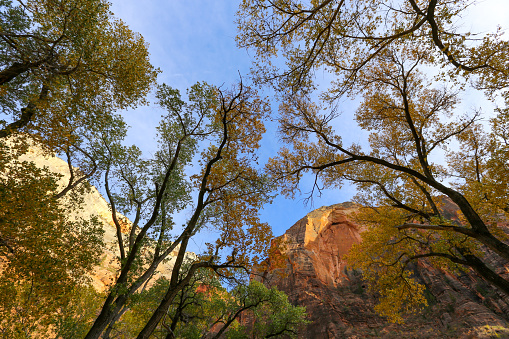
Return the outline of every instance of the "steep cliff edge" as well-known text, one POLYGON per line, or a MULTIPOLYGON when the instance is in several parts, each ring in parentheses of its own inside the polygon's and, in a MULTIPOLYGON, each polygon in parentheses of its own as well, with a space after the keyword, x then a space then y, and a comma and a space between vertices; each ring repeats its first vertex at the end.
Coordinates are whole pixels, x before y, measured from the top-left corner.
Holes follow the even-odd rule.
MULTIPOLYGON (((459 276, 453 276, 431 267, 424 262, 415 267, 416 276, 427 285, 430 306, 421 314, 407 317, 404 325, 391 324, 372 311, 376 303, 376 296, 366 291, 360 273, 349 269, 343 258, 353 244, 361 241, 362 226, 358 225, 353 221, 352 215, 359 207, 352 203, 344 203, 318 209, 308 214, 289 229, 281 238, 285 244, 286 266, 282 272, 272 271, 261 272, 258 278, 268 286, 275 286, 287 293, 291 302, 300 306, 306 306, 310 323, 300 337, 305 338, 456 338, 474 338, 509 337, 509 298, 491 287, 475 275, 465 273, 459 276), (283 278, 277 273, 283 273, 283 278)), ((507 272, 508 268, 492 259, 491 265, 507 272)))

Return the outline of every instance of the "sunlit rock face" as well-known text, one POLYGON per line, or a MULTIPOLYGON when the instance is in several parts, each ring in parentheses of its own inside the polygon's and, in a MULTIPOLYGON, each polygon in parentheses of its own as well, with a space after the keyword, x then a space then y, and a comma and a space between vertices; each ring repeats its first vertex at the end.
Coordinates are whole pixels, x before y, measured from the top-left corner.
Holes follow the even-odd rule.
MULTIPOLYGON (((367 292, 360 273, 349 269, 344 257, 352 245, 361 241, 362 227, 353 221, 352 215, 358 210, 359 206, 352 203, 343 203, 314 210, 292 226, 277 240, 282 240, 285 245, 286 266, 281 272, 274 270, 260 272, 256 278, 262 281, 268 286, 275 286, 287 293, 291 302, 296 305, 306 306, 310 323, 300 337, 305 338, 488 338, 491 333, 497 333, 502 337, 509 337, 509 298, 494 289, 473 274, 462 273, 459 277, 447 274, 430 266, 425 262, 415 266, 415 275, 428 287, 431 306, 418 315, 408 316, 404 325, 391 324, 377 315, 373 309, 376 304, 376 295, 367 292)), ((508 270, 500 263, 489 257, 492 265, 500 271, 508 270)))
MULTIPOLYGON (((111 209, 109 205, 97 189, 92 185, 89 191, 83 195, 83 209, 75 209, 69 217, 72 219, 78 218, 89 219, 93 216, 97 216, 103 226, 104 232, 104 241, 106 245, 104 251, 101 256, 100 265, 96 267, 90 277, 91 283, 97 291, 103 291, 107 289, 110 284, 114 282, 119 266, 117 258, 120 254, 117 242, 116 230, 112 218, 111 209)), ((70 176, 69 167, 68 163, 55 155, 49 154, 37 146, 32 144, 27 152, 18 159, 22 161, 34 162, 39 167, 47 167, 51 172, 62 175, 59 185, 62 190, 68 184, 70 176)), ((160 265, 158 269, 159 273, 155 274, 151 280, 154 281, 161 276, 170 276, 179 248, 178 246, 170 255, 168 261, 160 265)), ((126 226, 124 231, 130 223, 126 217, 117 214, 120 223, 126 226)), ((197 256, 190 251, 187 255, 187 260, 191 260, 197 256)))

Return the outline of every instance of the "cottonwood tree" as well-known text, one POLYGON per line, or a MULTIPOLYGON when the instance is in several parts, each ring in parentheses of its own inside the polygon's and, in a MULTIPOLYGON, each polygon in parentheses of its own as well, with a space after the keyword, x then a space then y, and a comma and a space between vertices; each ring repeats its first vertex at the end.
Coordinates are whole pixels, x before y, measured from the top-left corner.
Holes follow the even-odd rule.
MULTIPOLYGON (((155 80, 157 72, 150 63, 146 42, 140 35, 130 30, 121 20, 113 18, 107 2, 100 0, 86 1, 82 0, 62 1, 57 0, 39 1, 21 1, 1 0, 0 6, 0 106, 5 117, 0 120, 0 138, 5 138, 16 132, 27 132, 52 150, 63 154, 71 151, 79 153, 82 137, 90 130, 98 130, 112 122, 115 110, 145 104, 145 97, 155 80)), ((82 158, 89 159, 85 154, 80 154, 82 158)))
POLYGON ((413 0, 401 0, 389 3, 378 0, 363 1, 357 0, 326 0, 318 1, 278 0, 246 0, 241 3, 238 13, 239 34, 237 38, 239 46, 252 49, 256 52, 255 77, 259 82, 271 82, 286 92, 308 90, 313 87, 313 75, 315 70, 322 68, 337 76, 332 87, 324 96, 331 101, 348 92, 358 78, 360 70, 373 64, 376 56, 388 48, 396 49, 409 44, 417 44, 428 51, 425 61, 432 65, 447 68, 454 67, 450 75, 457 73, 468 76, 476 73, 479 87, 493 91, 508 86, 506 60, 509 43, 501 37, 503 33, 501 29, 483 35, 468 31, 463 32, 458 29, 456 20, 475 2, 469 1, 413 0), (274 61, 276 56, 284 58, 287 67, 280 69, 279 63, 274 61))
MULTIPOLYGON (((23 333, 27 336, 36 335, 50 336, 54 331, 53 324, 67 317, 68 304, 75 300, 75 295, 80 288, 90 283, 89 277, 97 266, 104 251, 103 234, 103 224, 97 216, 90 213, 90 207, 85 205, 84 194, 89 194, 91 187, 86 179, 91 177, 97 168, 96 161, 85 147, 94 147, 87 141, 77 147, 88 156, 90 166, 86 172, 72 166, 75 155, 69 150, 65 153, 68 157, 68 177, 65 172, 53 173, 51 168, 43 167, 45 156, 54 157, 53 153, 26 134, 20 134, 0 140, 0 292, 1 296, 0 311, 3 320, 0 324, 0 330, 8 337, 14 333, 23 333), (31 152, 37 155, 35 160, 31 152)), ((116 117, 119 123, 109 124, 118 128, 108 132, 114 136, 122 126, 122 121, 116 117)))
POLYGON ((102 226, 96 218, 85 219, 68 217, 84 207, 80 195, 68 195, 65 200, 55 198, 61 190, 59 186, 60 177, 46 168, 39 168, 33 162, 21 161, 9 145, 0 140, 0 296, 0 332, 3 337, 32 336, 36 334, 46 336, 52 333, 51 324, 58 315, 60 309, 68 304, 76 291, 75 287, 88 283, 87 276, 99 262, 99 255, 102 251, 102 226))
MULTIPOLYGON (((158 338, 243 338, 248 337, 259 338, 273 337, 284 334, 294 336, 305 322, 305 308, 291 305, 284 293, 274 289, 269 289, 257 281, 251 281, 247 285, 244 281, 228 290, 221 285, 221 281, 214 272, 206 269, 199 269, 189 282, 179 292, 162 320, 151 336, 158 338)), ((118 323, 115 334, 127 337, 135 337, 148 320, 169 286, 169 280, 163 277, 155 282, 153 286, 138 294, 135 302, 118 323)), ((186 275, 186 268, 180 274, 186 275)), ((232 281, 225 281, 231 285, 232 281)), ((243 278, 248 278, 245 274, 243 278)))
POLYGON ((136 147, 124 147, 108 133, 96 138, 104 141, 95 148, 104 156, 98 156, 98 162, 104 174, 104 185, 111 207, 117 235, 120 270, 100 313, 86 338, 97 338, 120 317, 131 296, 152 276, 157 268, 173 250, 177 252, 167 291, 154 313, 138 336, 147 338, 157 326, 180 291, 189 284, 197 269, 210 269, 223 276, 230 276, 229 268, 248 268, 262 256, 268 248, 271 235, 269 226, 258 221, 257 211, 268 198, 266 178, 256 169, 256 153, 264 128, 262 123, 269 110, 269 106, 252 91, 241 84, 236 88, 225 92, 205 84, 196 84, 188 92, 189 102, 182 101, 179 92, 165 85, 160 86, 157 93, 160 106, 167 111, 158 128, 159 149, 151 160, 143 160, 136 147), (189 263, 185 274, 181 274, 189 242, 203 227, 217 232, 218 236, 194 262, 189 263), (173 219, 175 212, 189 207, 190 218, 180 230, 175 227, 173 219), (121 224, 119 213, 132 216, 132 224, 121 224), (194 160, 198 170, 189 179, 186 175, 194 160), (199 150, 199 158, 194 157, 199 150))
POLYGON ((101 234, 97 221, 68 218, 80 209, 83 191, 87 189, 86 179, 92 177, 97 169, 97 163, 91 155, 91 136, 104 129, 114 130, 123 123, 114 110, 142 104, 158 72, 149 63, 147 47, 142 37, 132 31, 121 21, 113 18, 106 1, 19 1, 1 0, 0 5, 0 102, 3 116, 0 120, 0 191, 2 196, 0 218, 0 256, 3 263, 2 276, 3 300, 7 303, 2 305, 3 319, 10 319, 22 310, 24 315, 16 321, 6 321, 11 329, 13 324, 26 324, 41 330, 42 322, 67 301, 71 290, 81 283, 98 258, 101 234), (60 176, 20 159, 33 143, 44 148, 47 154, 56 152, 67 157, 70 173, 68 182, 64 187, 60 186, 60 176))
POLYGON ((363 243, 355 247, 349 258, 352 264, 363 269, 365 276, 381 294, 380 312, 396 321, 401 321, 400 311, 412 311, 416 305, 425 303, 422 286, 414 280, 408 267, 409 263, 425 259, 439 267, 471 269, 509 295, 509 281, 483 258, 484 250, 506 263, 509 259, 507 237, 497 224, 507 211, 507 103, 507 62, 508 42, 502 39, 500 30, 482 36, 456 30, 454 22, 470 4, 464 1, 412 0, 387 3, 379 1, 314 1, 307 3, 296 1, 246 1, 240 5, 238 44, 255 50, 257 58, 253 71, 257 81, 274 85, 281 99, 280 131, 283 139, 291 145, 269 162, 269 168, 281 182, 282 191, 291 195, 297 190, 303 173, 312 172, 316 179, 314 188, 339 187, 346 180, 356 183, 359 190, 358 200, 374 208, 359 216, 370 227, 363 235, 363 243), (360 127, 369 133, 369 147, 343 145, 340 129, 334 119, 339 117, 339 100, 346 95, 363 99, 354 115, 360 127), (506 103, 497 108, 486 133, 482 130, 480 110, 469 114, 456 111, 462 87, 470 85, 466 80, 471 80, 470 91, 484 91, 488 98, 501 97, 506 103), (315 72, 323 69, 336 77, 330 88, 321 94, 322 104, 314 104, 309 98, 316 85, 313 80, 315 72), (451 200, 459 211, 459 218, 451 221, 443 206, 451 200), (431 68, 439 70, 433 81, 425 78, 418 70, 431 68), (286 62, 286 68, 278 69, 274 56, 282 56, 286 62), (447 148, 452 141, 460 143, 460 152, 447 148))
MULTIPOLYGON (((91 136, 104 129, 122 129, 123 120, 115 114, 115 110, 142 104, 155 79, 157 72, 149 62, 147 47, 142 37, 131 31, 121 20, 113 19, 109 10, 109 4, 103 1, 19 1, 1 0, 0 6, 0 105, 4 116, 0 121, 0 134, 3 156, 15 161, 33 143, 44 148, 48 154, 56 152, 67 157, 69 167, 69 180, 66 186, 58 191, 47 182, 53 198, 58 199, 73 191, 86 189, 86 179, 91 179, 98 167, 90 151, 91 136)), ((26 204, 28 214, 30 202, 37 204, 27 192, 14 187, 9 187, 26 204)), ((25 170, 33 169, 31 176, 35 178, 43 173, 25 165, 25 170)), ((0 246, 7 246, 8 240, 0 234, 0 246)), ((10 172, 14 179, 16 170, 12 166, 10 172)), ((15 205, 5 210, 17 209, 15 205)), ((4 222, 3 227, 11 227, 4 222)))
POLYGON ((305 307, 294 306, 290 304, 286 295, 274 287, 270 289, 257 280, 251 280, 248 285, 241 284, 225 295, 217 295, 212 299, 214 309, 212 326, 208 329, 213 329, 215 325, 217 330, 201 337, 210 338, 243 338, 247 337, 256 338, 268 338, 282 336, 296 338, 300 329, 307 323, 305 319, 305 307))
POLYGON ((426 304, 422 294, 424 287, 412 278, 408 265, 426 257, 437 267, 447 268, 451 271, 468 267, 507 294, 509 285, 506 278, 491 267, 491 263, 483 259, 483 247, 503 261, 507 260, 505 249, 507 237, 498 224, 503 220, 501 207, 507 204, 506 194, 493 200, 492 188, 494 179, 487 167, 494 149, 487 147, 487 139, 494 137, 481 133, 478 112, 452 119, 458 95, 446 88, 433 88, 415 69, 417 62, 406 62, 393 54, 387 58, 394 67, 392 73, 380 59, 380 72, 373 73, 372 89, 365 94, 356 116, 358 124, 370 132, 370 151, 361 155, 369 157, 343 174, 344 178, 356 183, 359 191, 358 198, 365 206, 372 206, 374 211, 365 211, 358 217, 369 222, 370 230, 363 235, 363 244, 354 248, 349 261, 362 270, 364 275, 382 295, 378 310, 394 320, 401 320, 399 310, 410 310, 417 303, 426 304), (447 145, 454 139, 462 140, 459 153, 452 151, 447 145), (450 200, 461 210, 459 218, 450 218, 457 212, 446 206, 450 200), (450 163, 437 161, 442 157, 450 163), (398 299, 405 302, 394 303, 398 299))

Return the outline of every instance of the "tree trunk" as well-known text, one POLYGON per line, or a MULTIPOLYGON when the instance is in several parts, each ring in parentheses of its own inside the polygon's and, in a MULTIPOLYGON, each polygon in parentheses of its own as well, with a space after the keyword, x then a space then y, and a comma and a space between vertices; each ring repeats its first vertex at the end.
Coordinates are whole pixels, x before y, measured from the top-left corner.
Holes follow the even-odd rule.
POLYGON ((199 264, 193 264, 189 270, 185 278, 178 282, 180 270, 181 269, 190 236, 187 236, 182 240, 180 249, 173 269, 169 288, 166 294, 153 314, 145 326, 139 334, 137 339, 148 339, 166 313, 177 294, 186 284, 188 284, 194 273, 199 266, 199 264))
POLYGON ((20 62, 15 62, 9 67, 5 69, 0 72, 0 85, 2 85, 10 81, 19 75, 26 72, 31 68, 39 66, 42 62, 32 63, 28 62, 18 63, 20 62))
POLYGON ((504 293, 509 296, 509 281, 508 281, 492 270, 481 260, 477 257, 471 254, 464 254, 463 256, 473 270, 491 284, 499 288, 504 293))
MULTIPOLYGON (((37 110, 36 102, 35 104, 34 101, 30 101, 27 107, 21 109, 21 115, 18 120, 11 123, 4 128, 0 130, 0 138, 4 138, 9 136, 15 131, 21 128, 26 126, 31 121, 37 110)), ((38 99, 36 101, 42 101, 46 99, 48 95, 49 89, 46 85, 43 85, 38 99)))
POLYGON ((100 314, 96 319, 92 327, 86 335, 85 339, 99 339, 101 335, 106 328, 116 317, 127 300, 127 296, 125 295, 118 296, 116 300, 114 300, 113 292, 111 292, 105 302, 100 314))
POLYGON ((113 329, 114 324, 118 321, 123 314, 128 310, 128 308, 124 308, 122 309, 114 315, 113 319, 112 319, 104 332, 103 339, 110 339, 110 334, 113 329))

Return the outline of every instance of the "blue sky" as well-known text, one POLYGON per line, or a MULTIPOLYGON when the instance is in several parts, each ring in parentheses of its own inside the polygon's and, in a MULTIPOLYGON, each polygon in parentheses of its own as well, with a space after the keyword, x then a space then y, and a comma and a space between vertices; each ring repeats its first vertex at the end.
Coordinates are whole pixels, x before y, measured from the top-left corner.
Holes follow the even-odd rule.
MULTIPOLYGON (((140 32, 150 45, 151 62, 162 70, 157 80, 179 89, 184 94, 186 89, 198 81, 205 81, 213 85, 229 87, 239 80, 239 74, 246 79, 251 65, 251 59, 247 51, 238 49, 235 44, 236 26, 234 22, 238 1, 207 1, 203 0, 181 1, 158 1, 154 0, 134 1, 114 1, 111 8, 115 16, 125 21, 133 31, 140 32)), ((320 197, 315 196, 313 205, 304 203, 301 196, 293 200, 278 196, 272 205, 266 205, 261 214, 262 221, 267 222, 272 226, 275 235, 280 235, 311 210, 326 205, 347 201, 353 196, 353 190, 346 188, 340 191, 327 191, 320 197)), ((154 105, 125 112, 125 117, 131 128, 128 142, 136 144, 148 155, 155 150, 156 145, 153 136, 162 111, 154 105)), ((275 155, 280 145, 275 140, 276 125, 269 125, 262 147, 262 160, 275 155)), ((277 112, 277 103, 272 106, 277 112)))
MULTIPOLYGON (((247 78, 251 64, 251 58, 247 51, 238 49, 235 44, 236 26, 234 22, 238 1, 228 0, 164 0, 113 0, 111 9, 115 16, 125 21, 133 31, 140 32, 150 45, 151 62, 162 70, 158 80, 178 89, 184 94, 186 89, 198 81, 204 81, 217 86, 229 87, 239 80, 239 74, 247 78)), ((315 196, 313 205, 304 205, 302 196, 292 200, 279 197, 261 212, 261 218, 272 226, 275 235, 280 235, 308 212, 321 206, 348 201, 354 194, 352 187, 345 187, 341 190, 327 191, 320 197, 315 196)), ((125 112, 125 118, 132 128, 129 137, 129 142, 137 145, 148 155, 155 150, 154 131, 162 112, 155 105, 125 112)), ((470 12, 465 19, 466 24, 458 23, 465 29, 474 29, 480 31, 493 30, 496 24, 509 25, 509 2, 505 0, 486 0, 470 12)), ((344 131, 349 131, 344 136, 346 142, 360 142, 363 137, 350 118, 356 108, 346 103, 343 109, 344 113, 339 127, 344 131)), ((262 159, 275 155, 280 146, 276 141, 275 126, 270 125, 262 146, 262 159)), ((467 109, 478 104, 478 98, 471 97, 464 104, 467 109)), ((277 102, 272 107, 277 112, 277 102)))

